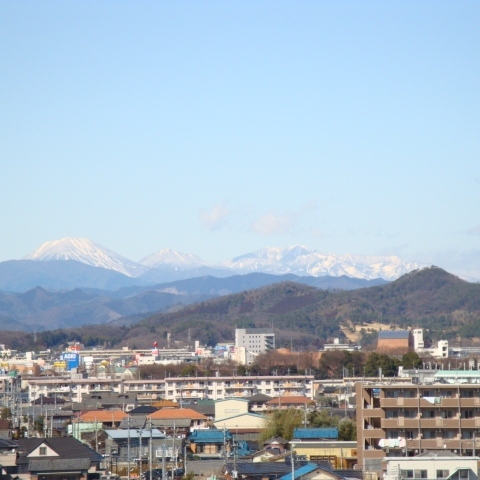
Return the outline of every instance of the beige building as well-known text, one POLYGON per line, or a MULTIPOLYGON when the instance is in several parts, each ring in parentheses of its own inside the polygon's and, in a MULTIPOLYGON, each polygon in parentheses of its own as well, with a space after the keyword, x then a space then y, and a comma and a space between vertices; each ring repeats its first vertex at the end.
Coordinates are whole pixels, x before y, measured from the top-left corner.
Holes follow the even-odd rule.
POLYGON ((357 382, 356 387, 357 427, 357 448, 359 468, 367 472, 384 473, 389 459, 414 457, 427 452, 436 452, 440 455, 448 452, 466 457, 473 457, 480 448, 480 383, 472 383, 480 380, 472 376, 471 383, 446 383, 455 379, 455 372, 451 371, 449 379, 426 384, 397 383, 391 379, 383 382, 357 382))
POLYGON ((265 427, 265 416, 258 414, 249 412, 248 406, 250 406, 247 399, 230 398, 229 399, 219 400, 215 402, 215 415, 214 426, 218 429, 225 429, 229 430, 233 433, 257 432, 261 430, 265 427))

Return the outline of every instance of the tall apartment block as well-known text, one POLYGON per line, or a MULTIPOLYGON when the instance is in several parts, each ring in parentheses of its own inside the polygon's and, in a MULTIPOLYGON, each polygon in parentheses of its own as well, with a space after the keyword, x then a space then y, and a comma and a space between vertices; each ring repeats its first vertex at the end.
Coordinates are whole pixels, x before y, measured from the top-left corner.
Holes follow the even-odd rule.
POLYGON ((264 329, 256 328, 251 328, 247 329, 235 329, 235 339, 236 361, 242 364, 250 364, 255 360, 256 356, 275 348, 275 334, 273 329, 269 328, 264 329))
POLYGON ((386 461, 396 457, 413 457, 430 452, 438 452, 439 456, 448 453, 473 457, 480 452, 480 372, 444 371, 431 383, 419 384, 382 381, 374 382, 357 382, 356 387, 358 465, 366 472, 377 472, 380 476, 386 469, 386 461))

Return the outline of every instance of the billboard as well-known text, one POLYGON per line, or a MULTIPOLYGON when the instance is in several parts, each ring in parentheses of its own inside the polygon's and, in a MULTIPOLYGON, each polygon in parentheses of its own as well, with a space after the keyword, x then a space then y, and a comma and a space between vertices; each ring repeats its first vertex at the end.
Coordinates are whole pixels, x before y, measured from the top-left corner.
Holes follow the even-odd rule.
POLYGON ((70 352, 64 352, 62 355, 62 359, 66 364, 67 371, 72 369, 77 368, 80 366, 80 356, 78 353, 70 352))

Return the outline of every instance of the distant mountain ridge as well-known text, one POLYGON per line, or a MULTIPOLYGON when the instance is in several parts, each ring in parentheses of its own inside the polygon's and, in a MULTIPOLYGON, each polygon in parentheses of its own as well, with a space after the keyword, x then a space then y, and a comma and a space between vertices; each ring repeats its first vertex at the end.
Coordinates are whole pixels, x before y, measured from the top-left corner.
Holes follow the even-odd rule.
MULTIPOLYGON (((12 293, 0 292, 0 329, 36 331, 60 328, 77 327, 90 324, 105 324, 130 325, 153 313, 175 309, 197 302, 287 281, 292 281, 325 289, 337 290, 361 288, 386 283, 382 280, 369 281, 344 277, 297 277, 291 274, 282 276, 257 273, 219 278, 208 276, 149 286, 131 285, 127 284, 115 291, 98 288, 74 288, 70 290, 53 292, 37 286, 23 293, 12 293)), ((116 275, 132 282, 136 280, 105 269, 100 269, 107 275, 116 275)), ((96 268, 70 260, 69 262, 77 265, 82 270, 90 271, 96 268)), ((32 263, 47 266, 52 263, 62 266, 68 262, 52 261, 32 263)))
POLYGON ((24 258, 38 261, 61 260, 74 260, 93 266, 114 270, 131 277, 140 278, 147 282, 157 282, 178 280, 203 275, 211 275, 225 276, 255 272, 268 273, 277 275, 290 273, 295 275, 320 277, 325 275, 336 276, 344 275, 369 280, 380 278, 387 280, 393 280, 410 271, 427 266, 421 263, 406 261, 394 256, 330 255, 326 255, 299 245, 283 248, 267 247, 215 265, 209 265, 196 255, 181 253, 171 249, 165 249, 144 258, 139 262, 134 262, 87 239, 67 238, 45 243, 38 249, 24 258))

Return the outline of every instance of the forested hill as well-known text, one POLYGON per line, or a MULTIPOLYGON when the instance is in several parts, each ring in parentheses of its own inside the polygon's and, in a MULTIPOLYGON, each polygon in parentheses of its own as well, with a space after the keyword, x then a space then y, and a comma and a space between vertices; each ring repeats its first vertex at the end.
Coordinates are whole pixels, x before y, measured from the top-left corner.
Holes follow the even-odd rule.
POLYGON ((458 335, 468 338, 480 337, 480 284, 468 283, 436 267, 431 267, 407 274, 395 281, 385 285, 344 292, 331 292, 291 282, 283 283, 246 291, 191 305, 174 312, 153 315, 128 328, 114 325, 92 326, 75 329, 38 333, 37 344, 52 346, 63 341, 77 339, 90 345, 105 342, 109 345, 127 345, 131 347, 149 347, 156 339, 161 347, 166 346, 166 336, 170 331, 173 341, 186 341, 188 337, 213 345, 217 342, 233 341, 235 327, 275 327, 278 346, 288 346, 292 343, 295 348, 317 348, 322 344, 362 326, 368 332, 374 322, 383 322, 382 328, 389 328, 393 324, 399 327, 418 326, 430 329, 429 335, 434 339, 445 338, 450 339, 458 335))
POLYGON ((172 338, 183 338, 189 328, 191 337, 212 344, 218 341, 232 341, 235 327, 266 327, 274 325, 280 345, 289 345, 292 340, 298 348, 315 347, 334 337, 343 335, 341 328, 353 330, 356 325, 363 325, 367 330, 371 323, 381 321, 386 329, 393 324, 400 327, 421 326, 431 329, 430 334, 434 339, 451 338, 458 334, 473 337, 480 336, 480 330, 476 332, 480 319, 480 284, 468 283, 435 266, 410 273, 386 285, 336 293, 316 289, 294 283, 284 283, 220 298, 187 307, 174 313, 154 315, 132 327, 125 338, 130 342, 143 343, 145 337, 166 336, 167 331, 172 332, 172 338))

